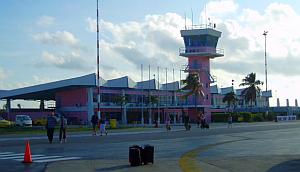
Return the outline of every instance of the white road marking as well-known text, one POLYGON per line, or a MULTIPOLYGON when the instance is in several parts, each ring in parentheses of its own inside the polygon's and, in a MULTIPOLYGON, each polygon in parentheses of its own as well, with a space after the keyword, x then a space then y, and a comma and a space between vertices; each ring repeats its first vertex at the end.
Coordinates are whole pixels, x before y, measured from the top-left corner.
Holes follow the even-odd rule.
POLYGON ((13 153, 15 154, 10 154, 0 155, 0 158, 6 157, 15 156, 24 155, 24 153, 17 153, 19 154, 13 153))
MULTIPOLYGON (((70 160, 81 159, 80 157, 72 157, 56 156, 38 155, 31 155, 33 162, 43 163, 46 162, 62 161, 66 160, 70 160)), ((24 153, 20 153, 6 152, 1 152, 0 155, 0 160, 8 160, 23 161, 24 159, 24 153)))
POLYGON ((38 160, 33 162, 37 162, 40 163, 45 162, 52 162, 56 161, 71 160, 80 159, 80 157, 64 157, 66 158, 60 158, 52 159, 38 160))

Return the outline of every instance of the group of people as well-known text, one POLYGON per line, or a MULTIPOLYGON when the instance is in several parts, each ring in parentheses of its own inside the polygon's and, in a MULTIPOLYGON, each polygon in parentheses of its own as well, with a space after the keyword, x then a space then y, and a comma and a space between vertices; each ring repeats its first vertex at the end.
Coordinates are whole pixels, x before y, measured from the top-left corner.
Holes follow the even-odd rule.
POLYGON ((50 143, 52 143, 53 139, 54 131, 57 124, 59 125, 59 139, 60 143, 66 142, 66 132, 67 124, 67 120, 62 114, 59 118, 55 117, 55 113, 53 112, 51 112, 51 115, 47 117, 47 121, 46 126, 45 126, 47 130, 47 134, 49 142, 50 143))
POLYGON ((96 136, 97 136, 98 132, 97 133, 97 128, 99 128, 100 134, 101 137, 104 132, 107 136, 106 124, 105 119, 101 118, 100 120, 97 114, 94 114, 92 117, 91 121, 93 128, 93 135, 96 136))
POLYGON ((205 114, 204 114, 201 112, 199 112, 197 116, 197 127, 202 129, 207 128, 209 128, 209 126, 207 122, 206 123, 206 118, 205 114))

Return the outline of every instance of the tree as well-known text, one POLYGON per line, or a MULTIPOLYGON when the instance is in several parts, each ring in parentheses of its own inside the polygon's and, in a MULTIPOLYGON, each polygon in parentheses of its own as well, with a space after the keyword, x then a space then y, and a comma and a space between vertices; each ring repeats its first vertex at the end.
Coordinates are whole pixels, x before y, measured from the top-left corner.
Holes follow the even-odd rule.
POLYGON ((261 80, 256 80, 256 74, 254 73, 250 73, 243 79, 241 84, 239 85, 242 86, 247 86, 242 92, 242 94, 245 98, 246 102, 250 102, 250 106, 252 106, 252 103, 256 101, 257 93, 261 92, 260 91, 259 85, 263 85, 263 82, 259 81, 261 80))
POLYGON ((182 97, 183 99, 187 99, 189 96, 194 95, 194 98, 195 108, 197 108, 197 100, 199 96, 202 98, 205 96, 203 92, 203 85, 200 80, 200 77, 198 73, 189 73, 186 79, 184 80, 182 80, 185 85, 182 89, 183 90, 187 90, 188 92, 184 93, 182 97))
POLYGON ((227 102, 228 107, 231 107, 231 105, 235 105, 235 104, 238 99, 236 97, 234 92, 230 92, 228 93, 224 96, 222 102, 223 100, 223 103, 227 102))
POLYGON ((115 100, 116 104, 120 105, 122 117, 122 123, 125 124, 127 123, 127 120, 125 114, 123 112, 123 106, 124 106, 126 105, 128 101, 125 95, 120 95, 118 96, 117 96, 115 100))

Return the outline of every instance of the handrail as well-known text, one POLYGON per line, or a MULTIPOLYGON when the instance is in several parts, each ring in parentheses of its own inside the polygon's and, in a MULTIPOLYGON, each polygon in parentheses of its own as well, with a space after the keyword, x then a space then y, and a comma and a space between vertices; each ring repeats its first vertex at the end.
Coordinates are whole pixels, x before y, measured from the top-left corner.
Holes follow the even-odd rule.
POLYGON ((180 54, 187 53, 211 53, 224 54, 224 49, 220 48, 206 47, 191 47, 185 48, 187 47, 181 47, 180 49, 179 47, 179 52, 180 54))

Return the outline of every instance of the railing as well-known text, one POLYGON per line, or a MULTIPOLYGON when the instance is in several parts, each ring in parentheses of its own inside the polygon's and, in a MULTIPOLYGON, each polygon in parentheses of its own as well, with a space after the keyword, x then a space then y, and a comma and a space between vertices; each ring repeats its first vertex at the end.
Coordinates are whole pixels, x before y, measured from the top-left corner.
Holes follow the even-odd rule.
POLYGON ((189 47, 187 48, 183 47, 179 49, 179 54, 192 53, 196 53, 194 54, 201 53, 216 54, 222 54, 223 56, 224 52, 224 49, 219 48, 207 47, 189 47))
POLYGON ((196 25, 187 26, 183 29, 186 30, 201 29, 208 29, 206 28, 215 29, 216 27, 216 25, 211 23, 210 24, 206 24, 196 25))

